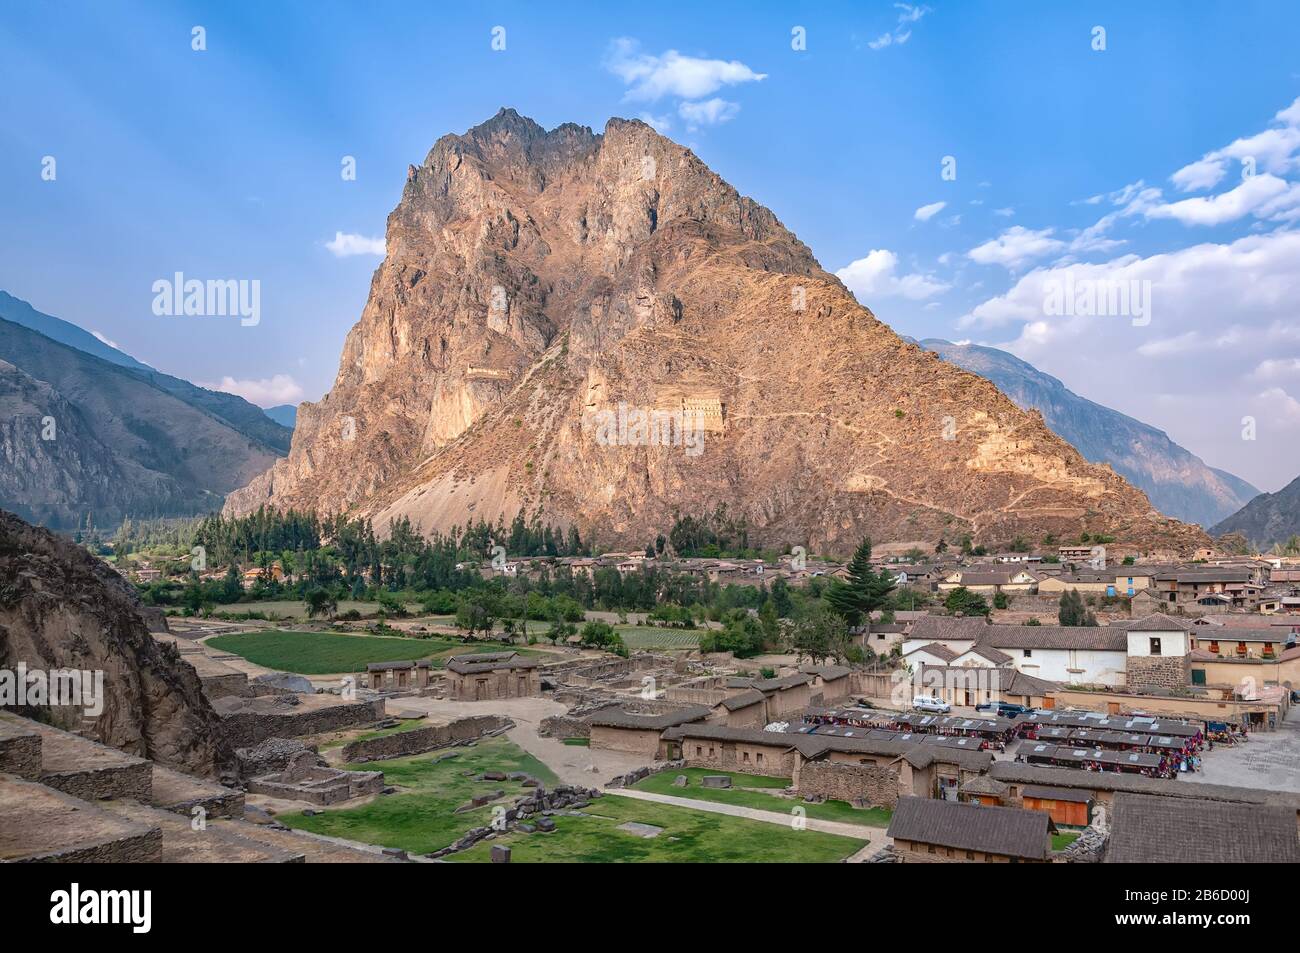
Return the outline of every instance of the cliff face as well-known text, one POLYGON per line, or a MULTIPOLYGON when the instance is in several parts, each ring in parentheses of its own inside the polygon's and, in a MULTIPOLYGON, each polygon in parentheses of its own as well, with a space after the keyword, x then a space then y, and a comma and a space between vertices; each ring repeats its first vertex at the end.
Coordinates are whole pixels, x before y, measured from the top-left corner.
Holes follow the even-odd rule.
POLYGON ((1073 393, 1062 382, 1014 356, 998 349, 976 345, 961 345, 930 338, 920 345, 961 367, 990 380, 1020 407, 1040 411, 1046 424, 1092 462, 1109 464, 1122 476, 1145 492, 1155 506, 1168 516, 1209 527, 1235 512, 1260 491, 1239 477, 1211 467, 1156 428, 1073 393))
POLYGON ((231 762, 231 752, 223 739, 218 716, 201 692, 197 674, 173 649, 156 642, 148 632, 132 588, 113 571, 80 548, 50 532, 26 524, 12 514, 0 510, 0 668, 14 672, 22 662, 28 671, 66 669, 103 673, 103 711, 96 717, 83 719, 83 708, 62 706, 17 709, 21 713, 69 730, 77 730, 104 744, 195 774, 215 776, 231 762))
POLYGON ((967 532, 986 540, 1105 531, 1143 547, 1176 547, 1201 541, 1204 534, 1158 515, 1144 496, 1108 468, 1094 466, 990 384, 901 339, 863 307, 767 209, 738 194, 689 152, 637 121, 610 120, 602 136, 569 124, 548 132, 510 110, 465 134, 440 138, 420 167, 411 167, 402 198, 387 222, 387 258, 374 274, 369 301, 346 341, 335 386, 321 402, 301 404, 290 456, 227 500, 228 512, 247 512, 262 504, 347 510, 377 518, 408 516, 426 531, 529 510, 611 545, 641 545, 672 526, 674 513, 704 513, 723 503, 749 520, 752 539, 768 545, 801 542, 822 550, 850 550, 868 532, 878 541, 929 542, 967 532), (700 410, 705 424, 702 450, 656 445, 633 428, 605 427, 622 404, 629 410, 700 410))

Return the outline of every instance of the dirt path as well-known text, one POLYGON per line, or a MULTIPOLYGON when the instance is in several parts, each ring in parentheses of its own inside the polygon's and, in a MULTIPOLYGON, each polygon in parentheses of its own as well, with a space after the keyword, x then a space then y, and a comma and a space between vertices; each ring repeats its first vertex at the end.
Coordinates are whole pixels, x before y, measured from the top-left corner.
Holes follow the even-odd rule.
MULTIPOLYGON (((754 820, 789 827, 793 818, 788 814, 711 801, 698 800, 632 789, 607 789, 606 795, 625 797, 754 820)), ((806 829, 849 837, 870 842, 849 858, 849 862, 861 862, 869 858, 891 842, 882 829, 805 817, 806 829)))

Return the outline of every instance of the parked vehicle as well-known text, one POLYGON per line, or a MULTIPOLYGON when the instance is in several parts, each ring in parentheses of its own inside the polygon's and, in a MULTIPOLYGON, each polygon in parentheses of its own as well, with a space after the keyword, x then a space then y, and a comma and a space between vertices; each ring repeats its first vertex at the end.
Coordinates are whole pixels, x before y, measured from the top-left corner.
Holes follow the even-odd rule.
POLYGON ((990 701, 976 705, 976 711, 994 714, 1001 717, 1014 718, 1022 714, 1027 714, 1032 711, 1025 706, 1017 704, 1001 701, 994 702, 990 701))
POLYGON ((913 700, 913 707, 918 710, 929 713, 946 714, 951 711, 951 706, 938 698, 925 696, 916 696, 913 700))

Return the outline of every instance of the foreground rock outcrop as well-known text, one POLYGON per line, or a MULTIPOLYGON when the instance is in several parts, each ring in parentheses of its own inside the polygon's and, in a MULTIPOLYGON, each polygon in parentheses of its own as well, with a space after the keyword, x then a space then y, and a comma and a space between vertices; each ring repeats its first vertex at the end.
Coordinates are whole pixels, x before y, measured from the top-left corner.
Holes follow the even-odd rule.
POLYGON ((732 516, 747 519, 753 545, 807 544, 819 551, 849 551, 867 533, 882 541, 932 543, 970 533, 979 541, 1103 532, 1143 549, 1179 549, 1205 541, 1202 531, 1162 517, 1142 494, 1107 467, 1094 465, 990 384, 901 339, 853 297, 769 211, 731 188, 689 151, 637 121, 611 119, 602 135, 569 123, 549 132, 509 109, 480 126, 439 140, 419 167, 411 166, 402 198, 387 222, 387 258, 376 271, 363 316, 347 337, 334 389, 317 404, 301 404, 290 456, 226 500, 228 513, 292 506, 373 516, 381 529, 390 517, 408 517, 426 532, 526 511, 552 523, 573 524, 605 545, 645 545, 682 514, 700 515, 725 502, 732 516), (617 423, 621 411, 700 412, 703 444, 662 446, 617 423))
POLYGON ((28 671, 64 669, 102 673, 102 713, 88 718, 82 707, 27 704, 10 707, 19 714, 68 730, 73 730, 105 745, 190 773, 210 777, 219 776, 232 765, 233 753, 223 738, 219 717, 204 696, 194 669, 181 660, 174 647, 160 644, 149 634, 133 589, 106 565, 70 542, 46 530, 30 526, 9 512, 0 511, 0 669, 15 673, 21 663, 28 671))

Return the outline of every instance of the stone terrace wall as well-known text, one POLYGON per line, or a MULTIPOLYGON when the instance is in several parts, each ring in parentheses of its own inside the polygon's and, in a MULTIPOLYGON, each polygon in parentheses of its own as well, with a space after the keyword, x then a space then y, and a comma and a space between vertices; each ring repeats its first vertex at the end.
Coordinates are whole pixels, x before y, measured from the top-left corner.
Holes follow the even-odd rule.
POLYGON ((268 738, 275 737, 288 738, 355 727, 381 720, 385 717, 384 701, 380 699, 349 704, 344 703, 301 713, 291 711, 277 712, 236 711, 223 716, 222 723, 228 741, 234 747, 251 747, 268 738))
POLYGON ((41 739, 39 734, 15 729, 6 729, 6 723, 0 721, 0 772, 12 774, 22 778, 34 779, 38 777, 41 771, 41 739))
POLYGON ((860 799, 873 806, 894 808, 899 798, 899 776, 896 770, 884 766, 835 762, 807 761, 798 767, 795 779, 797 793, 801 796, 820 796, 830 799, 849 801, 860 799))
POLYGON ((152 793, 152 762, 140 760, 127 764, 117 764, 41 775, 40 783, 83 800, 130 798, 149 803, 152 793))
POLYGON ((455 744, 501 733, 516 726, 510 718, 494 715, 481 715, 459 719, 445 725, 434 725, 395 733, 371 739, 354 741, 343 747, 342 754, 343 761, 351 763, 394 758, 418 754, 455 744))

